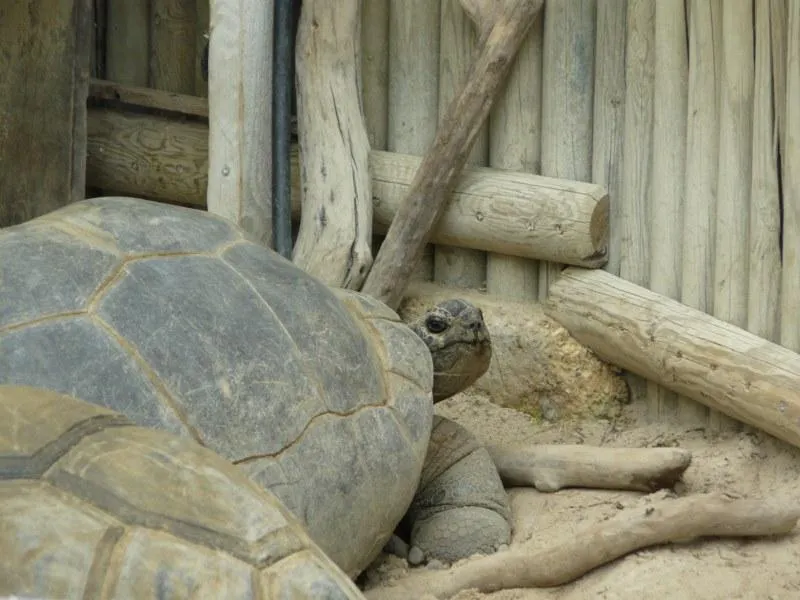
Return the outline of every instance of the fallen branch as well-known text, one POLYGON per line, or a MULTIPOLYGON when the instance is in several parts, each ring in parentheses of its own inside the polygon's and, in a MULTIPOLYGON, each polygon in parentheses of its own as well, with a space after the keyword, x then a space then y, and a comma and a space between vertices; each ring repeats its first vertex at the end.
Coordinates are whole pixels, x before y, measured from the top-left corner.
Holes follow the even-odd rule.
POLYGON ((554 492, 567 487, 574 487, 652 492, 664 488, 669 488, 679 481, 691 462, 691 452, 676 448, 612 448, 581 445, 540 445, 534 446, 504 448, 500 447, 488 447, 505 486, 532 486, 541 492, 554 492))
POLYGON ((368 590, 364 595, 370 600, 397 600, 431 595, 441 600, 451 597, 460 591, 473 588, 486 593, 503 589, 533 587, 551 587, 565 584, 604 564, 644 547, 679 542, 686 542, 705 537, 743 537, 788 534, 795 526, 800 515, 800 505, 797 498, 778 497, 760 498, 733 498, 720 492, 675 499, 665 499, 624 511, 614 518, 585 528, 563 545, 532 551, 524 545, 464 563, 448 571, 417 571, 393 586, 368 590))
MULTIPOLYGON (((507 0, 500 8, 479 10, 480 3, 473 1, 470 13, 475 18, 483 17, 486 21, 478 23, 481 33, 480 50, 461 92, 450 104, 432 145, 418 170, 408 196, 395 217, 366 281, 362 291, 396 309, 401 299, 406 286, 423 253, 424 246, 428 242, 446 203, 447 198, 467 159, 477 135, 502 87, 503 81, 528 30, 542 6, 544 0, 507 0), (490 27, 487 19, 492 19, 490 27)), ((496 5, 495 0, 487 0, 487 8, 496 5)))

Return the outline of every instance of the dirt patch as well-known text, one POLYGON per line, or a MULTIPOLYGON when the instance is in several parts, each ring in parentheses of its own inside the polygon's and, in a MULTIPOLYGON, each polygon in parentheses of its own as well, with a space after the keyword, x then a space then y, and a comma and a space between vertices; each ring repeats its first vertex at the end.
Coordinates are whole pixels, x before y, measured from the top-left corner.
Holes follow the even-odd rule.
MULTIPOLYGON (((589 420, 555 424, 539 423, 524 413, 492 404, 487 398, 474 394, 463 394, 438 405, 437 411, 471 429, 484 443, 580 443, 610 446, 678 446, 692 451, 694 459, 677 491, 680 495, 718 490, 748 496, 791 490, 800 493, 800 451, 750 428, 718 435, 672 423, 646 424, 637 403, 627 406, 615 420, 589 420)), ((701 600, 732 599, 800 599, 800 530, 780 539, 737 540, 719 539, 642 550, 595 570, 573 584, 546 590, 509 590, 488 594, 465 590, 453 598, 460 600, 556 600, 693 598, 701 600)), ((579 527, 601 521, 642 502, 644 494, 625 492, 573 489, 546 495, 530 489, 514 489, 509 492, 514 521, 513 546, 524 542, 539 548, 552 547, 573 537, 579 527)), ((369 588, 404 576, 409 566, 396 557, 380 557, 366 575, 369 588)))

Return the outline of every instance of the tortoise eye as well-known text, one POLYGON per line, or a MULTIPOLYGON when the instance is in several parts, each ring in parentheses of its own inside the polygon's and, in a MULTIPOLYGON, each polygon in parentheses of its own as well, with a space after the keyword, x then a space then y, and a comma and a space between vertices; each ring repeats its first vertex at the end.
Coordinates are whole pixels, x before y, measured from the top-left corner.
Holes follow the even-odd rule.
POLYGON ((440 333, 446 330, 448 326, 447 322, 441 318, 437 316, 431 315, 426 320, 426 327, 430 332, 435 334, 440 333))

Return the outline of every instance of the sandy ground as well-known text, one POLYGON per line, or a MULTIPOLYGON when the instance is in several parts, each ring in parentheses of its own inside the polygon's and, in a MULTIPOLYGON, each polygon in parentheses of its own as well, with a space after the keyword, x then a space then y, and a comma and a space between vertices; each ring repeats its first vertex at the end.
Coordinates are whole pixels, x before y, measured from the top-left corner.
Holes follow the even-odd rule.
MULTIPOLYGON (((488 443, 580 443, 611 446, 678 446, 693 451, 693 461, 677 491, 680 495, 719 490, 748 496, 769 494, 773 490, 800 492, 800 451, 753 429, 714 435, 700 429, 688 429, 672 423, 646 424, 636 405, 629 405, 617 420, 537 425, 524 413, 496 406, 480 395, 461 395, 437 406, 440 413, 470 428, 480 439, 488 443)), ((715 539, 641 550, 591 572, 571 585, 545 590, 508 590, 485 595, 469 589, 453 597, 459 600, 493 600, 684 599, 800 599, 800 527, 794 534, 778 539, 715 539)), ((540 548, 551 547, 573 537, 577 528, 603 520, 642 501, 642 493, 569 489, 550 495, 527 489, 509 490, 514 522, 513 545, 525 542, 540 548)), ((367 587, 386 585, 391 580, 401 579, 408 570, 406 562, 396 557, 380 557, 366 575, 367 587)))

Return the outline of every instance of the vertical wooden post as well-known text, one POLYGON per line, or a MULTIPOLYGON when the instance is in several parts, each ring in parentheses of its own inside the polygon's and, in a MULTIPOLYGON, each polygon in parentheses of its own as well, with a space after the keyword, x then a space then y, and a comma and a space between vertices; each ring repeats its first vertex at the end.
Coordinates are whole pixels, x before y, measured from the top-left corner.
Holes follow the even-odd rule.
MULTIPOLYGON (((582 181, 590 181, 592 164, 593 82, 595 40, 596 0, 551 0, 545 3, 544 13, 543 88, 542 119, 542 175, 582 181)), ((554 263, 548 263, 540 267, 539 293, 541 299, 546 295, 550 284, 557 279, 562 266, 554 263)))
MULTIPOLYGON (((688 51, 687 47, 684 0, 657 0, 655 8, 654 96, 652 149, 653 177, 650 198, 651 211, 649 220, 650 256, 650 289, 672 299, 678 299, 680 292, 682 233, 687 103, 688 51)), ((648 385, 648 403, 653 415, 659 419, 677 416, 678 400, 674 393, 650 381, 648 385)))
MULTIPOLYGON (((390 0, 388 131, 388 151, 421 156, 425 155, 436 134, 438 119, 438 86, 440 45, 439 40, 440 0, 390 0)), ((431 280, 433 275, 433 255, 427 251, 415 273, 415 278, 431 280)))
MULTIPOLYGON (((619 225, 621 240, 619 263, 620 277, 646 288, 649 281, 649 242, 647 238, 648 208, 647 200, 651 184, 653 100, 654 72, 655 0, 627 0, 627 34, 625 60, 625 110, 623 130, 623 170, 620 185, 620 194, 617 200, 620 213, 619 225)), ((646 401, 646 383, 638 377, 631 375, 628 380, 632 398, 646 401)))
POLYGON ((146 87, 149 82, 150 30, 149 14, 150 0, 107 0, 106 72, 106 79, 122 84, 146 87))
POLYGON ((151 0, 150 23, 151 52, 150 57, 150 84, 153 88, 185 94, 195 94, 195 51, 196 19, 195 0, 151 0))
POLYGON ((361 50, 362 54, 361 79, 361 89, 364 117, 370 147, 375 150, 387 150, 387 132, 389 105, 388 97, 389 91, 389 0, 369 0, 362 3, 361 50))
POLYGON ((0 163, 0 227, 23 222, 83 198, 85 191, 86 111, 92 38, 92 0, 42 0, 38 2, 13 2, 0 5, 0 34, 3 50, 0 54, 0 163))
POLYGON ((254 238, 267 246, 271 246, 272 228, 271 179, 272 175, 271 138, 273 0, 212 0, 210 8, 209 85, 209 177, 207 195, 208 210, 238 224, 254 238))
POLYGON ((620 197, 623 149, 623 129, 625 110, 625 55, 626 33, 626 0, 597 0, 597 24, 595 60, 592 168, 592 180, 608 189, 610 200, 610 232, 608 258, 605 270, 619 276, 621 250, 622 246, 620 197))
MULTIPOLYGON (((477 33, 472 22, 458 0, 441 0, 440 32, 439 81, 438 115, 441 121, 450 102, 463 85, 471 65, 477 40, 477 33)), ((479 289, 483 287, 486 277, 486 253, 478 250, 441 245, 434 245, 434 279, 442 284, 457 287, 479 289)), ((468 159, 468 165, 486 166, 488 143, 488 130, 485 125, 481 129, 468 159)))
MULTIPOLYGON (((711 313, 713 300, 713 270, 715 227, 715 215, 719 136, 717 103, 720 62, 719 55, 720 40, 718 35, 721 18, 720 0, 691 0, 688 9, 689 73, 687 95, 687 134, 685 180, 685 198, 683 219, 681 293, 681 301, 691 307, 711 313)), ((678 416, 681 422, 706 425, 710 410, 701 404, 684 402, 678 405, 678 416)))
POLYGON ((786 66, 785 135, 785 151, 782 162, 783 170, 783 207, 784 211, 782 299, 781 322, 781 344, 800 353, 800 267, 800 2, 793 0, 788 3, 787 49, 786 66))
MULTIPOLYGON (((518 53, 516 60, 509 73, 504 93, 499 96, 489 118, 489 163, 491 167, 538 174, 541 172, 541 85, 543 32, 543 17, 539 16, 529 32, 518 53)), ((538 285, 539 261, 495 253, 487 253, 487 291, 491 294, 514 300, 535 301, 538 297, 538 285)))
POLYGON ((781 217, 778 164, 777 159, 777 131, 774 118, 773 100, 770 28, 770 8, 768 2, 755 2, 755 61, 753 109, 752 168, 750 206, 749 273, 747 329, 762 338, 775 342, 779 341, 778 327, 781 261, 780 236, 781 217))

